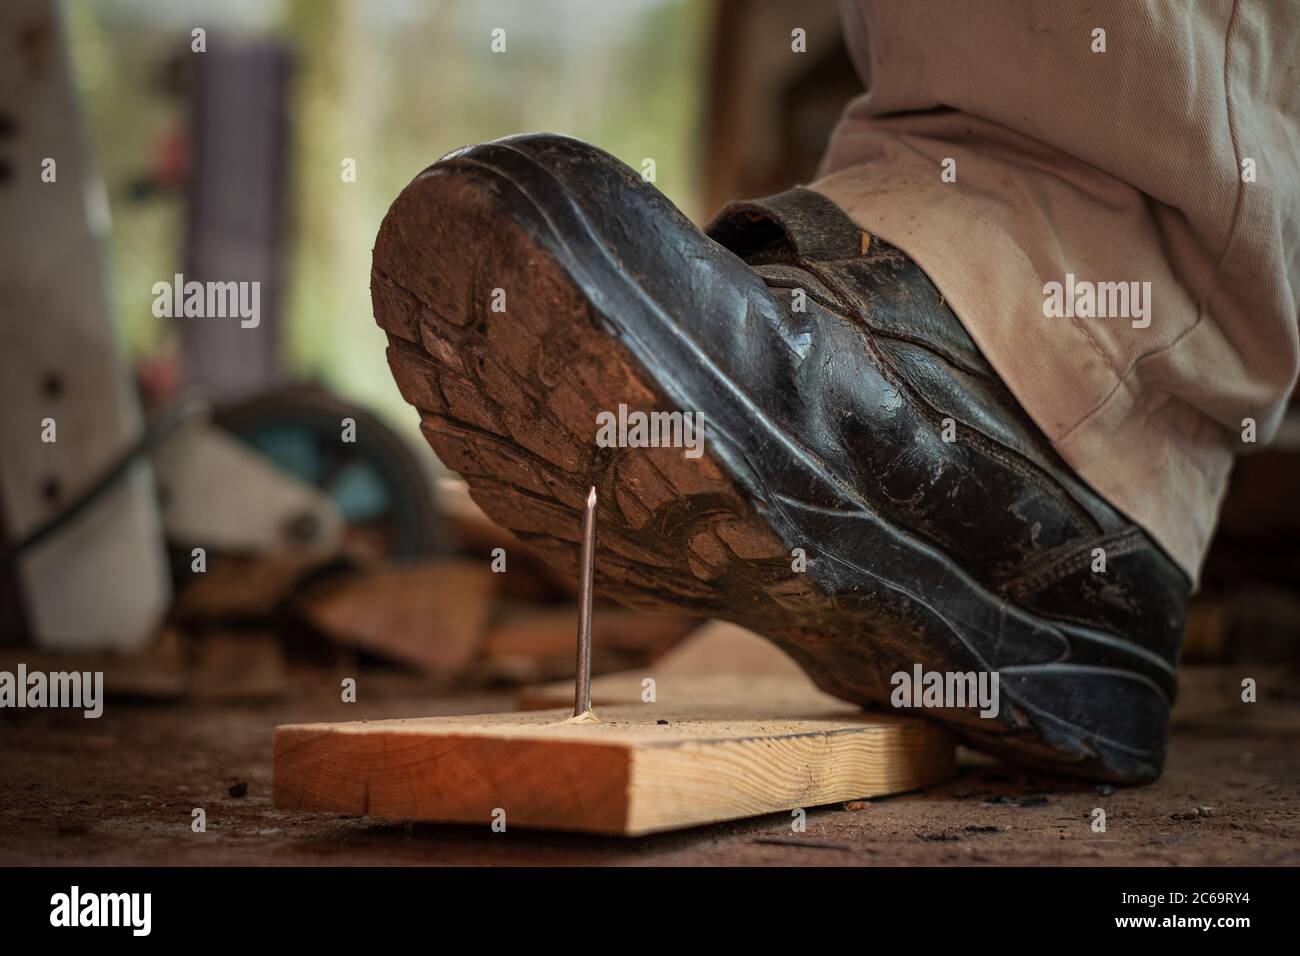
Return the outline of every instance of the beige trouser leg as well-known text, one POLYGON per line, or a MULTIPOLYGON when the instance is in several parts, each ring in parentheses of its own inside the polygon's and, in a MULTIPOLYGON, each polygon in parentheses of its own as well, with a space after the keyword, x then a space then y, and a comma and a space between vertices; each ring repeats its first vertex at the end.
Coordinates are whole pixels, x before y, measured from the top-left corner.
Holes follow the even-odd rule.
POLYGON ((834 200, 866 230, 903 249, 927 272, 1011 390, 1073 468, 1100 493, 1144 527, 1194 579, 1211 535, 1233 456, 1251 448, 1251 421, 1261 444, 1276 430, 1300 363, 1296 310, 1300 279, 1300 131, 1300 4, 1282 0, 1032 2, 1025 0, 859 0, 843 4, 848 43, 868 92, 850 105, 831 142, 817 189, 834 200))

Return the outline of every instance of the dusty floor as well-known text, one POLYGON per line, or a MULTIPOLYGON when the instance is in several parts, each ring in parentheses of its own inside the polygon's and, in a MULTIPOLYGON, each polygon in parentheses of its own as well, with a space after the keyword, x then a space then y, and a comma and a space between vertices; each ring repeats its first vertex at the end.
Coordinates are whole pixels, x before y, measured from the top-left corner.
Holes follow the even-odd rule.
POLYGON ((417 686, 385 674, 383 679, 362 679, 359 704, 341 705, 335 692, 317 684, 275 704, 133 704, 112 700, 98 721, 52 712, 7 711, 0 720, 0 864, 124 865, 327 864, 762 864, 767 865, 976 864, 1296 865, 1300 857, 1300 712, 1272 711, 1247 725, 1210 721, 1177 727, 1166 773, 1157 785, 1102 794, 1096 786, 973 763, 943 788, 845 807, 841 805, 809 811, 806 833, 793 834, 786 814, 632 840, 461 827, 394 823, 283 813, 271 805, 271 739, 276 723, 478 712, 510 708, 508 694, 431 700, 417 686), (206 809, 207 833, 191 832, 193 808, 206 809), (1106 809, 1106 833, 1091 832, 1092 810, 1106 809))

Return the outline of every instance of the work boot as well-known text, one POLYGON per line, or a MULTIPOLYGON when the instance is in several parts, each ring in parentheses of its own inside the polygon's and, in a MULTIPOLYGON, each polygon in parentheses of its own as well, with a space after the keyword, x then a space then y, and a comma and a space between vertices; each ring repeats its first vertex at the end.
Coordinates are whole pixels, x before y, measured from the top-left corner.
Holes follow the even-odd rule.
POLYGON ((704 234, 638 173, 595 147, 555 135, 526 135, 457 150, 420 174, 393 202, 375 242, 371 294, 394 376, 440 460, 463 476, 484 511, 552 565, 576 575, 583 504, 591 485, 599 491, 596 587, 629 605, 726 619, 753 629, 782 646, 824 690, 846 700, 941 719, 973 746, 1052 769, 1113 781, 1153 781, 1162 767, 1189 581, 1151 539, 1076 478, 999 379, 924 273, 899 250, 859 229, 833 202, 805 188, 729 206, 704 234), (993 707, 982 706, 965 674, 999 690, 993 707), (923 694, 913 678, 933 690, 936 673, 948 694, 923 694))

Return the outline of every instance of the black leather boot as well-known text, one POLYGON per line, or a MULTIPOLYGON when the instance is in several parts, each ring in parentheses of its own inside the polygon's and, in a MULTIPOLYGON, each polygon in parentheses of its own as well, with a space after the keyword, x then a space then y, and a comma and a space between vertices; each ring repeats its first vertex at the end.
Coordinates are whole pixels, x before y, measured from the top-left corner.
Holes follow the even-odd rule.
POLYGON ((754 629, 783 646, 830 694, 890 709, 898 672, 997 673, 1000 701, 992 718, 973 704, 915 711, 947 722, 967 743, 1037 765, 1117 781, 1151 781, 1161 772, 1189 583, 1148 536, 1074 476, 992 370, 923 272, 900 251, 864 233, 829 200, 804 188, 727 208, 705 235, 632 169, 589 145, 552 135, 528 135, 459 150, 420 174, 393 203, 376 240, 371 291, 396 380, 441 460, 464 476, 483 509, 551 563, 575 572, 582 503, 589 485, 600 491, 597 587, 629 604, 724 618, 754 629), (702 455, 681 447, 602 447, 597 432, 636 411, 686 412, 704 419, 702 455))

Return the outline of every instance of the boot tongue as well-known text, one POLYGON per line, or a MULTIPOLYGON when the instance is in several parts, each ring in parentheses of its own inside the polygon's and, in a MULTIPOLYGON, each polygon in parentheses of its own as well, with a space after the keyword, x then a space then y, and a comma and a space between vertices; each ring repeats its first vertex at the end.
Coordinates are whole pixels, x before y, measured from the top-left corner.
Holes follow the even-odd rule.
POLYGON ((811 190, 797 187, 774 196, 727 205, 706 231, 709 237, 743 260, 768 285, 777 314, 768 320, 792 348, 807 341, 810 319, 791 307, 796 288, 805 291, 811 304, 814 299, 866 324, 873 334, 918 343, 971 373, 989 378, 994 374, 972 339, 921 269, 900 250, 876 237, 867 249, 866 233, 831 200, 811 190))
POLYGON ((796 260, 815 261, 832 261, 859 257, 863 252, 863 231, 831 200, 811 190, 798 187, 766 198, 732 203, 725 207, 705 231, 711 238, 750 264, 796 260))

